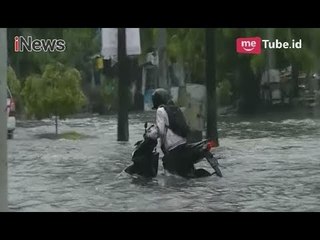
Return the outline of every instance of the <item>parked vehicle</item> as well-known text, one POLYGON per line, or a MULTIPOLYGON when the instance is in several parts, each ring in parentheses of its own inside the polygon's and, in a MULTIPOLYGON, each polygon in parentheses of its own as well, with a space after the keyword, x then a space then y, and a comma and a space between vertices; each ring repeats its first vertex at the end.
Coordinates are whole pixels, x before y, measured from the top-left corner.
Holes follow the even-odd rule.
POLYGON ((7 104, 6 108, 7 114, 7 123, 8 137, 9 139, 13 139, 14 135, 14 133, 16 126, 15 109, 15 102, 12 96, 11 92, 8 87, 7 90, 7 104))

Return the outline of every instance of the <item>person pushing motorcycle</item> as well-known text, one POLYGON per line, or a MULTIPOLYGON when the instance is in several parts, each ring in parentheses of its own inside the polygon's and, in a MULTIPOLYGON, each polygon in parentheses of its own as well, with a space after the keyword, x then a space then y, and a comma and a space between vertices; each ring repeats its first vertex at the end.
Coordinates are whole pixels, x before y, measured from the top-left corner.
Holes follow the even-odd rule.
POLYGON ((161 150, 163 151, 164 155, 162 159, 164 169, 173 174, 176 174, 187 178, 191 178, 210 175, 210 173, 202 169, 198 172, 193 165, 201 158, 199 151, 193 151, 187 144, 187 137, 190 131, 189 127, 183 114, 180 108, 174 104, 168 91, 164 89, 160 88, 155 90, 152 95, 153 109, 156 110, 156 128, 147 132, 146 136, 153 139, 157 139, 160 138, 161 146, 161 150))

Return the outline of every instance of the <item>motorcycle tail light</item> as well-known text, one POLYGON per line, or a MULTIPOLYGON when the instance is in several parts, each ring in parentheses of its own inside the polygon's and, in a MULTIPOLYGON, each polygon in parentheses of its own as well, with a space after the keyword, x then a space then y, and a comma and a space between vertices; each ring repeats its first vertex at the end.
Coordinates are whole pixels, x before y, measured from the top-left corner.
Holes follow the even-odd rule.
POLYGON ((211 140, 207 143, 207 149, 209 152, 212 148, 217 147, 217 143, 215 141, 211 140))

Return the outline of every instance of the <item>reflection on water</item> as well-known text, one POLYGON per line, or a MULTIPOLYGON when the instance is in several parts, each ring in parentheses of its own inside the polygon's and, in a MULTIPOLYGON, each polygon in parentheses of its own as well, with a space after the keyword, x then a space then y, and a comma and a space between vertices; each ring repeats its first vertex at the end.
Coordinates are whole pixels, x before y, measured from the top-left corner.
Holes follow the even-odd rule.
MULTIPOLYGON (((14 140, 9 140, 9 206, 12 211, 320 211, 320 140, 320 120, 309 118, 282 118, 275 114, 253 119, 244 119, 237 117, 222 118, 219 122, 220 147, 214 151, 220 157, 224 178, 219 178, 215 176, 198 180, 187 180, 174 176, 165 175, 160 163, 159 176, 151 181, 128 176, 121 171, 129 164, 134 143, 141 138, 143 131, 143 121, 153 121, 153 114, 130 115, 130 141, 126 143, 117 143, 117 120, 115 116, 65 120, 60 123, 60 131, 75 131, 95 137, 76 141, 59 139, 61 140, 40 139, 35 136, 44 133, 55 132, 50 120, 39 122, 20 122, 14 140)), ((198 165, 205 168, 209 167, 204 161, 198 165)))

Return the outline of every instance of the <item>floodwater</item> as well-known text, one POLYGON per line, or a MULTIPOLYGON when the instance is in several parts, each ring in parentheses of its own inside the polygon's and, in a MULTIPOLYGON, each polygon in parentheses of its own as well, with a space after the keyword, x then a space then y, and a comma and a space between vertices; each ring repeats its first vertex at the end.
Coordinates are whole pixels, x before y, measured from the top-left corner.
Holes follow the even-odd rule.
MULTIPOLYGON (((8 141, 9 199, 9 210, 14 211, 179 211, 320 211, 320 120, 311 116, 290 116, 279 113, 252 118, 228 117, 220 118, 218 125, 219 129, 220 145, 214 152, 220 159, 221 168, 224 178, 215 176, 194 180, 187 180, 178 177, 165 175, 160 161, 158 177, 149 182, 124 174, 123 169, 131 163, 131 153, 134 147, 134 143, 142 138, 144 120, 153 121, 154 113, 130 114, 130 141, 126 143, 117 142, 117 120, 116 116, 69 119, 60 122, 59 128, 61 132, 75 131, 92 137, 80 140, 56 140, 39 138, 39 134, 54 132, 53 121, 22 121, 16 130, 14 139, 8 141)), ((196 165, 212 171, 207 163, 203 161, 196 165)))

